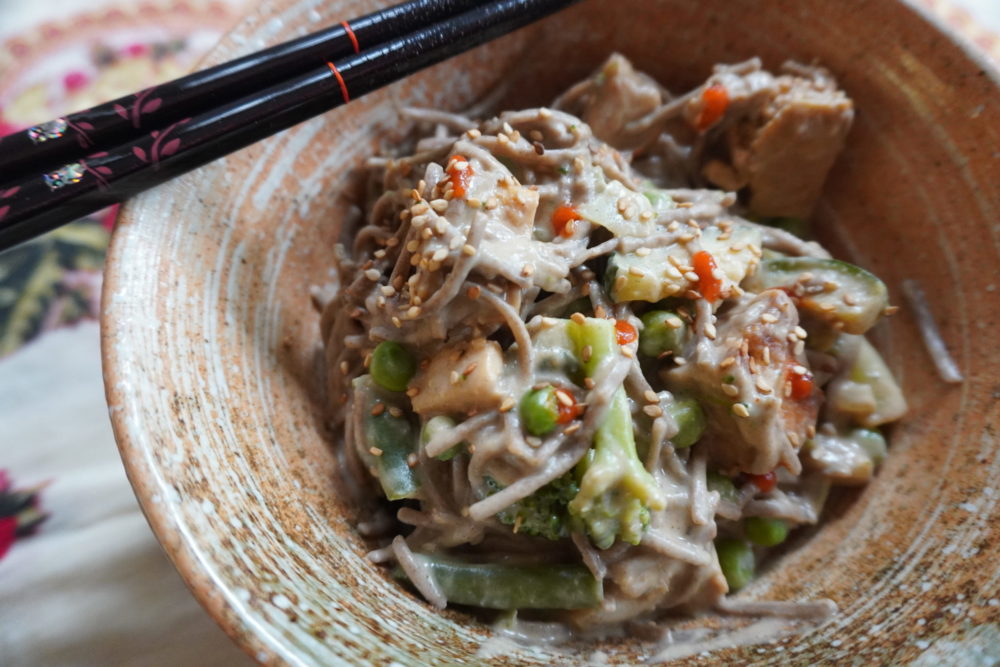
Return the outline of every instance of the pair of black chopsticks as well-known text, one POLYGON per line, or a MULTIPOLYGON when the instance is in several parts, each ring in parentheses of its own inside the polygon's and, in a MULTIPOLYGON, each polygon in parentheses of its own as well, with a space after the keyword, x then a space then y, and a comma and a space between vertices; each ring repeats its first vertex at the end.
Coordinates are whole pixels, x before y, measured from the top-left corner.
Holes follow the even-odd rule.
POLYGON ((0 138, 0 251, 147 189, 406 76, 528 24, 579 0, 413 0, 143 91, 0 138))

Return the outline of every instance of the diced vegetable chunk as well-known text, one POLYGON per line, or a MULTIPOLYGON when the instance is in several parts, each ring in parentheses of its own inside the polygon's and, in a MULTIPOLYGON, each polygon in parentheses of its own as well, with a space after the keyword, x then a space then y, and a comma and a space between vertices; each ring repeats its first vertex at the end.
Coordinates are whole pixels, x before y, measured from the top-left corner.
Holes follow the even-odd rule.
POLYGON ((422 415, 440 413, 455 413, 498 408, 504 397, 500 380, 504 365, 500 347, 497 342, 479 338, 460 349, 448 348, 443 350, 430 360, 427 368, 420 370, 412 381, 410 386, 419 392, 411 398, 414 411, 422 415))
POLYGON ((388 500, 397 500, 417 497, 419 489, 419 480, 407 462, 417 445, 417 433, 399 395, 388 392, 378 386, 370 375, 363 375, 353 381, 355 401, 359 402, 357 409, 363 410, 363 429, 357 436, 359 440, 359 453, 367 465, 374 471, 388 500))
POLYGON ((414 554, 415 559, 428 570, 447 600, 452 603, 491 609, 575 609, 594 607, 603 600, 603 584, 584 566, 579 564, 557 565, 514 565, 498 563, 477 564, 436 556, 414 554))
POLYGON ((771 288, 782 288, 795 300, 797 307, 814 317, 837 327, 848 333, 862 334, 872 327, 881 316, 888 304, 888 292, 884 282, 864 269, 840 260, 808 257, 787 257, 765 260, 754 274, 743 284, 746 289, 759 292, 771 288))

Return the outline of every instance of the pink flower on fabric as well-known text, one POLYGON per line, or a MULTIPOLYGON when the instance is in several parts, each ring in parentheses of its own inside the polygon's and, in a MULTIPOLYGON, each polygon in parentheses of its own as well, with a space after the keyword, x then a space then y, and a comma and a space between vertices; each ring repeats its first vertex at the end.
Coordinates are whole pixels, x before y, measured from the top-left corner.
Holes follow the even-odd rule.
POLYGON ((28 489, 14 489, 7 471, 0 469, 0 558, 4 557, 17 539, 32 534, 49 515, 41 510, 39 504, 39 494, 44 484, 28 489))

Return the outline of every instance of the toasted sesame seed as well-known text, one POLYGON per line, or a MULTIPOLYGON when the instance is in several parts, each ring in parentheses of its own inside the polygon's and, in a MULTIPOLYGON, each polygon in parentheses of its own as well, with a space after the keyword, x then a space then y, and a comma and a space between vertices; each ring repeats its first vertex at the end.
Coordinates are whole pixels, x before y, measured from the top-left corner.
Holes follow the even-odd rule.
POLYGON ((421 308, 418 306, 411 306, 407 311, 407 317, 411 319, 415 319, 420 316, 421 312, 421 308))
POLYGON ((602 306, 598 305, 595 309, 595 318, 602 319, 606 318, 607 314, 606 309, 602 306))
POLYGON ((497 138, 498 142, 502 144, 507 144, 510 140, 508 136, 502 133, 498 133, 497 138))
POLYGON ((647 274, 636 266, 630 266, 628 270, 628 274, 637 277, 643 277, 647 274))
POLYGON ((440 248, 436 249, 430 258, 434 261, 443 261, 448 255, 448 250, 445 248, 440 248))
POLYGON ((816 429, 814 425, 811 424, 807 426, 806 434, 807 433, 807 438, 811 438, 815 437, 816 433, 816 429))
POLYGON ((417 387, 410 387, 405 392, 407 396, 411 398, 416 397, 420 393, 420 389, 417 387))
POLYGON ((704 330, 706 336, 711 340, 715 340, 717 335, 717 331, 715 325, 711 323, 706 323, 704 330))
POLYGON ((410 258, 409 262, 411 266, 417 266, 423 259, 421 255, 414 253, 410 258))
POLYGON ((723 392, 729 396, 734 397, 739 394, 739 389, 735 385, 723 383, 721 386, 723 392))
POLYGON ((554 393, 559 403, 567 407, 571 407, 575 404, 572 396, 563 390, 558 390, 554 393))
POLYGON ((568 435, 573 433, 580 429, 582 426, 581 422, 575 421, 565 428, 563 432, 568 435))
POLYGON ((684 278, 693 283, 695 282, 699 282, 700 278, 694 271, 688 271, 683 274, 684 278))
POLYGON ((643 412, 649 416, 655 418, 662 416, 663 412, 662 408, 658 405, 647 405, 643 407, 643 412))
POLYGON ((659 397, 654 391, 650 390, 646 390, 643 394, 646 401, 650 403, 659 403, 659 397))
POLYGON ((735 403, 732 407, 732 412, 738 416, 746 418, 750 416, 749 410, 745 404, 741 403, 735 403))
POLYGON ((534 149, 536 154, 540 155, 544 155, 545 151, 544 146, 541 142, 536 140, 537 141, 533 141, 532 145, 534 149))
POLYGON ((596 385, 595 381, 589 377, 585 377, 584 380, 584 387, 589 390, 592 390, 596 385))
POLYGON ((375 269, 369 269, 364 272, 365 277, 372 281, 378 281, 381 276, 381 272, 375 269))
POLYGON ((432 273, 436 272, 441 268, 442 264, 440 261, 433 260, 428 262, 425 267, 428 272, 432 273))
POLYGON ((380 259, 384 258, 386 255, 386 250, 382 249, 378 249, 380 250, 376 250, 373 254, 375 258, 380 259))
POLYGON ((799 338, 803 340, 807 338, 807 333, 805 329, 800 326, 796 326, 792 332, 799 338))
POLYGON ((887 316, 891 316, 895 314, 899 311, 900 307, 893 305, 892 306, 888 306, 883 309, 883 315, 887 316))
POLYGON ((763 378, 759 377, 755 380, 755 385, 760 392, 767 394, 772 392, 772 388, 763 378))
POLYGON ((538 114, 540 118, 547 119, 551 118, 552 114, 551 110, 544 107, 539 109, 538 114))
POLYGON ((511 410, 515 406, 516 402, 513 398, 509 397, 505 397, 501 404, 499 408, 500 412, 507 412, 511 410))
POLYGON ((374 405, 371 411, 371 416, 379 416, 385 411, 386 407, 384 403, 379 402, 374 405))
POLYGON ((474 285, 467 290, 467 296, 472 300, 478 299, 481 293, 481 287, 474 285))
POLYGON ((805 375, 808 371, 808 369, 801 365, 796 365, 791 368, 792 372, 798 375, 805 375))
POLYGON ((373 446, 368 449, 370 454, 377 457, 382 456, 383 452, 380 448, 373 446))
POLYGON ((471 139, 476 139, 482 136, 481 131, 475 128, 471 128, 466 132, 467 136, 471 139))
POLYGON ((390 285, 384 285, 380 287, 381 293, 385 296, 390 297, 395 295, 396 291, 394 287, 390 285))
POLYGON ((438 198, 430 201, 430 206, 435 212, 442 213, 446 211, 449 205, 449 201, 442 198, 438 198))
POLYGON ((430 210, 429 204, 425 201, 420 201, 411 206, 410 211, 413 216, 417 216, 425 214, 430 210))
POLYGON ((416 189, 411 189, 410 192, 410 197, 415 201, 419 201, 423 198, 422 197, 421 193, 416 189))
POLYGON ((462 254, 468 256, 474 256, 477 251, 475 247, 469 244, 465 244, 462 248, 462 254))
POLYGON ((642 257, 646 257, 651 253, 651 249, 643 246, 638 248, 634 251, 637 256, 642 257))
POLYGON ((496 197, 491 196, 485 201, 484 208, 487 210, 494 210, 499 206, 499 202, 496 197))
POLYGON ((401 328, 401 323, 400 319, 396 316, 392 316, 391 320, 393 324, 396 328, 401 328))
POLYGON ((640 213, 639 217, 642 222, 647 222, 654 217, 653 211, 645 210, 640 213))
POLYGON ((678 365, 683 365, 687 363, 687 362, 686 358, 674 356, 674 362, 678 365))
POLYGON ((502 128, 505 133, 510 134, 514 131, 512 127, 509 123, 510 122, 505 122, 502 124, 502 128))
POLYGON ((774 323, 778 321, 778 317, 771 313, 765 313, 761 315, 761 321, 765 323, 774 323))
POLYGON ((762 352, 762 361, 764 365, 770 365, 771 361, 771 357, 770 348, 765 346, 762 352))
POLYGON ((734 364, 737 359, 733 356, 729 356, 722 361, 719 365, 719 369, 724 369, 734 364))
POLYGON ((450 384, 455 385, 460 382, 462 378, 458 372, 452 369, 449 376, 450 384))
POLYGON ((534 271, 533 266, 529 264, 525 264, 522 268, 520 274, 524 277, 529 277, 533 275, 534 271))
POLYGON ((415 452, 408 454, 406 459, 408 467, 412 468, 416 466, 419 460, 415 452))
POLYGON ((635 354, 632 348, 630 347, 621 346, 620 348, 623 355, 629 358, 634 358, 635 354))
POLYGON ((689 233, 685 233, 678 236, 678 241, 684 244, 688 243, 695 239, 696 235, 689 233))
POLYGON ((571 320, 575 323, 582 326, 585 322, 585 317, 582 313, 578 312, 574 312, 571 316, 571 320))
POLYGON ((785 380, 782 391, 783 396, 786 398, 790 397, 792 392, 792 385, 790 380, 785 380))
POLYGON ((843 302, 848 306, 852 306, 856 305, 856 301, 850 293, 845 292, 842 297, 843 302))
POLYGON ((433 235, 433 230, 429 227, 424 227, 421 231, 421 237, 425 240, 429 240, 433 235))
POLYGON ((580 174, 585 170, 586 164, 582 157, 578 156, 573 158, 573 163, 574 171, 578 174, 580 174))
POLYGON ((386 303, 386 299, 384 296, 380 295, 376 297, 376 303, 379 308, 384 307, 386 303))
POLYGON ((585 363, 589 361, 592 357, 593 349, 591 345, 585 345, 581 351, 581 358, 585 363))

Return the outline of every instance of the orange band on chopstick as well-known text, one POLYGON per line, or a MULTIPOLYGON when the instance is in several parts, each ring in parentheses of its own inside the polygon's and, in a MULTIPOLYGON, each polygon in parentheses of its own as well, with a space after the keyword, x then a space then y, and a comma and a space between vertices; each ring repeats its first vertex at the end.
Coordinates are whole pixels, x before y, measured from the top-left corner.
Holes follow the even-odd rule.
POLYGON ((345 104, 349 102, 350 98, 347 86, 342 76, 333 63, 328 61, 327 63, 331 71, 336 78, 340 86, 345 104))
POLYGON ((354 32, 347 21, 342 21, 341 24, 344 28, 352 43, 355 53, 360 53, 359 43, 356 36, 354 32))

